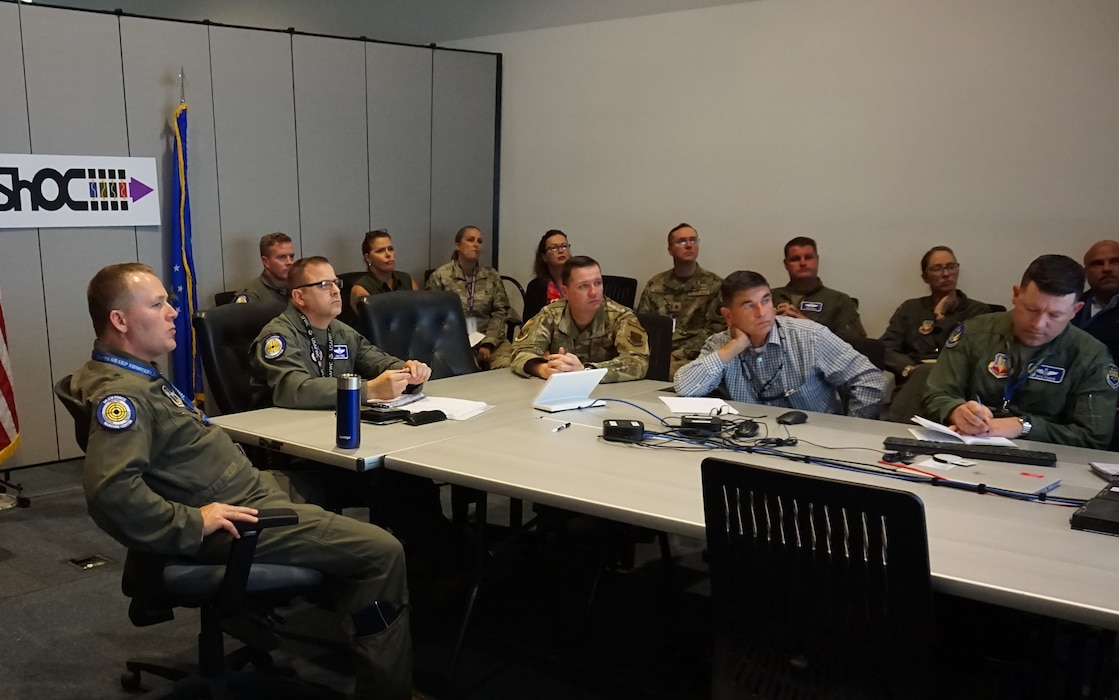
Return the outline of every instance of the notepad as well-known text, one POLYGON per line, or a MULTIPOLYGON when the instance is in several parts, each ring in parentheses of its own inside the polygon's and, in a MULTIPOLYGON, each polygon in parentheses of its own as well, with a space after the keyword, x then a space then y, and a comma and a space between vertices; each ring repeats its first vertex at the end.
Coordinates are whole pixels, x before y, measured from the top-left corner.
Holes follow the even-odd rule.
POLYGON ((466 420, 475 416, 492 407, 484 402, 444 397, 425 396, 420 400, 410 404, 406 408, 409 412, 414 413, 425 411, 442 411, 449 420, 466 420))
POLYGON ((922 440, 952 443, 963 443, 971 445, 998 445, 1010 447, 1017 447, 1017 445, 1007 438, 992 436, 976 436, 962 435, 953 431, 946 426, 926 419, 915 415, 910 419, 925 429, 910 428, 909 432, 917 439, 922 440))

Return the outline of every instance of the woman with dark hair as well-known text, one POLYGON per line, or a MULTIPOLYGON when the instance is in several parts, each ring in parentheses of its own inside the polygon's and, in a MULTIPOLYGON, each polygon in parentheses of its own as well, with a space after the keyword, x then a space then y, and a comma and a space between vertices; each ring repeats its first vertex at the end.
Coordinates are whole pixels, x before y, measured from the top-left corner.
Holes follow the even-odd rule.
POLYGON ((352 309, 357 310, 357 300, 363 296, 401 290, 418 290, 417 284, 408 273, 396 270, 395 252, 391 237, 387 230, 379 229, 365 233, 362 245, 363 258, 368 272, 356 280, 349 293, 349 302, 352 309))
POLYGON ((570 256, 570 244, 565 233, 559 230, 549 230, 541 238, 538 244, 534 261, 534 278, 528 284, 525 295, 523 317, 526 322, 538 313, 543 307, 552 302, 564 298, 561 279, 563 266, 570 256))
POLYGON ((466 319, 468 334, 480 333, 483 337, 474 345, 477 362, 482 369, 496 369, 510 366, 511 347, 506 337, 506 327, 510 312, 510 303, 498 270, 481 264, 480 257, 484 238, 477 227, 465 226, 456 233, 455 240, 456 248, 450 261, 432 272, 425 289, 452 291, 459 295, 466 319))
POLYGON ((930 295, 905 301, 895 312, 886 331, 881 338, 885 346, 885 364, 897 377, 899 383, 905 379, 923 363, 934 362, 950 332, 962 321, 991 311, 987 304, 969 298, 957 288, 960 266, 952 250, 946 246, 935 246, 921 258, 921 276, 930 289, 930 295))

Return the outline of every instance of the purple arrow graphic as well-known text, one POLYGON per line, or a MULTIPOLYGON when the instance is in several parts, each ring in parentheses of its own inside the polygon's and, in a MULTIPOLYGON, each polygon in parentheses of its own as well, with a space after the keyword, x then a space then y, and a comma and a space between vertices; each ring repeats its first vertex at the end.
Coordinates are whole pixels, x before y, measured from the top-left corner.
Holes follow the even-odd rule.
POLYGON ((133 202, 137 201, 152 192, 152 188, 139 181, 131 177, 129 186, 131 198, 133 202))

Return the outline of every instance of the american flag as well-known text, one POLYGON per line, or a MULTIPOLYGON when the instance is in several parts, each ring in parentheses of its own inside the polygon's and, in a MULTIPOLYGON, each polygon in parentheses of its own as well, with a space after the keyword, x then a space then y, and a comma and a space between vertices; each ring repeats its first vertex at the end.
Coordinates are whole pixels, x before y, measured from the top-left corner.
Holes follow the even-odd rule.
POLYGON ((19 446, 19 425, 11 379, 13 373, 7 347, 7 333, 3 314, 2 299, 0 299, 0 464, 8 459, 19 446))

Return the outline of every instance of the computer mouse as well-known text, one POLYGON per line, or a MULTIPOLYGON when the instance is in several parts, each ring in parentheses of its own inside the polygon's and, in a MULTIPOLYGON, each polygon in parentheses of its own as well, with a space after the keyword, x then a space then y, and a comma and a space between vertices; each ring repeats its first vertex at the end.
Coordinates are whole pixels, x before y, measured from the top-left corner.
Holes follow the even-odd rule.
POLYGON ((796 425, 805 423, 808 419, 807 414, 801 411, 797 411, 793 410, 782 414, 776 418, 777 423, 784 425, 796 425))
POLYGON ((737 422, 735 431, 737 437, 744 438, 750 438, 756 436, 759 431, 759 424, 753 420, 745 419, 737 422))

